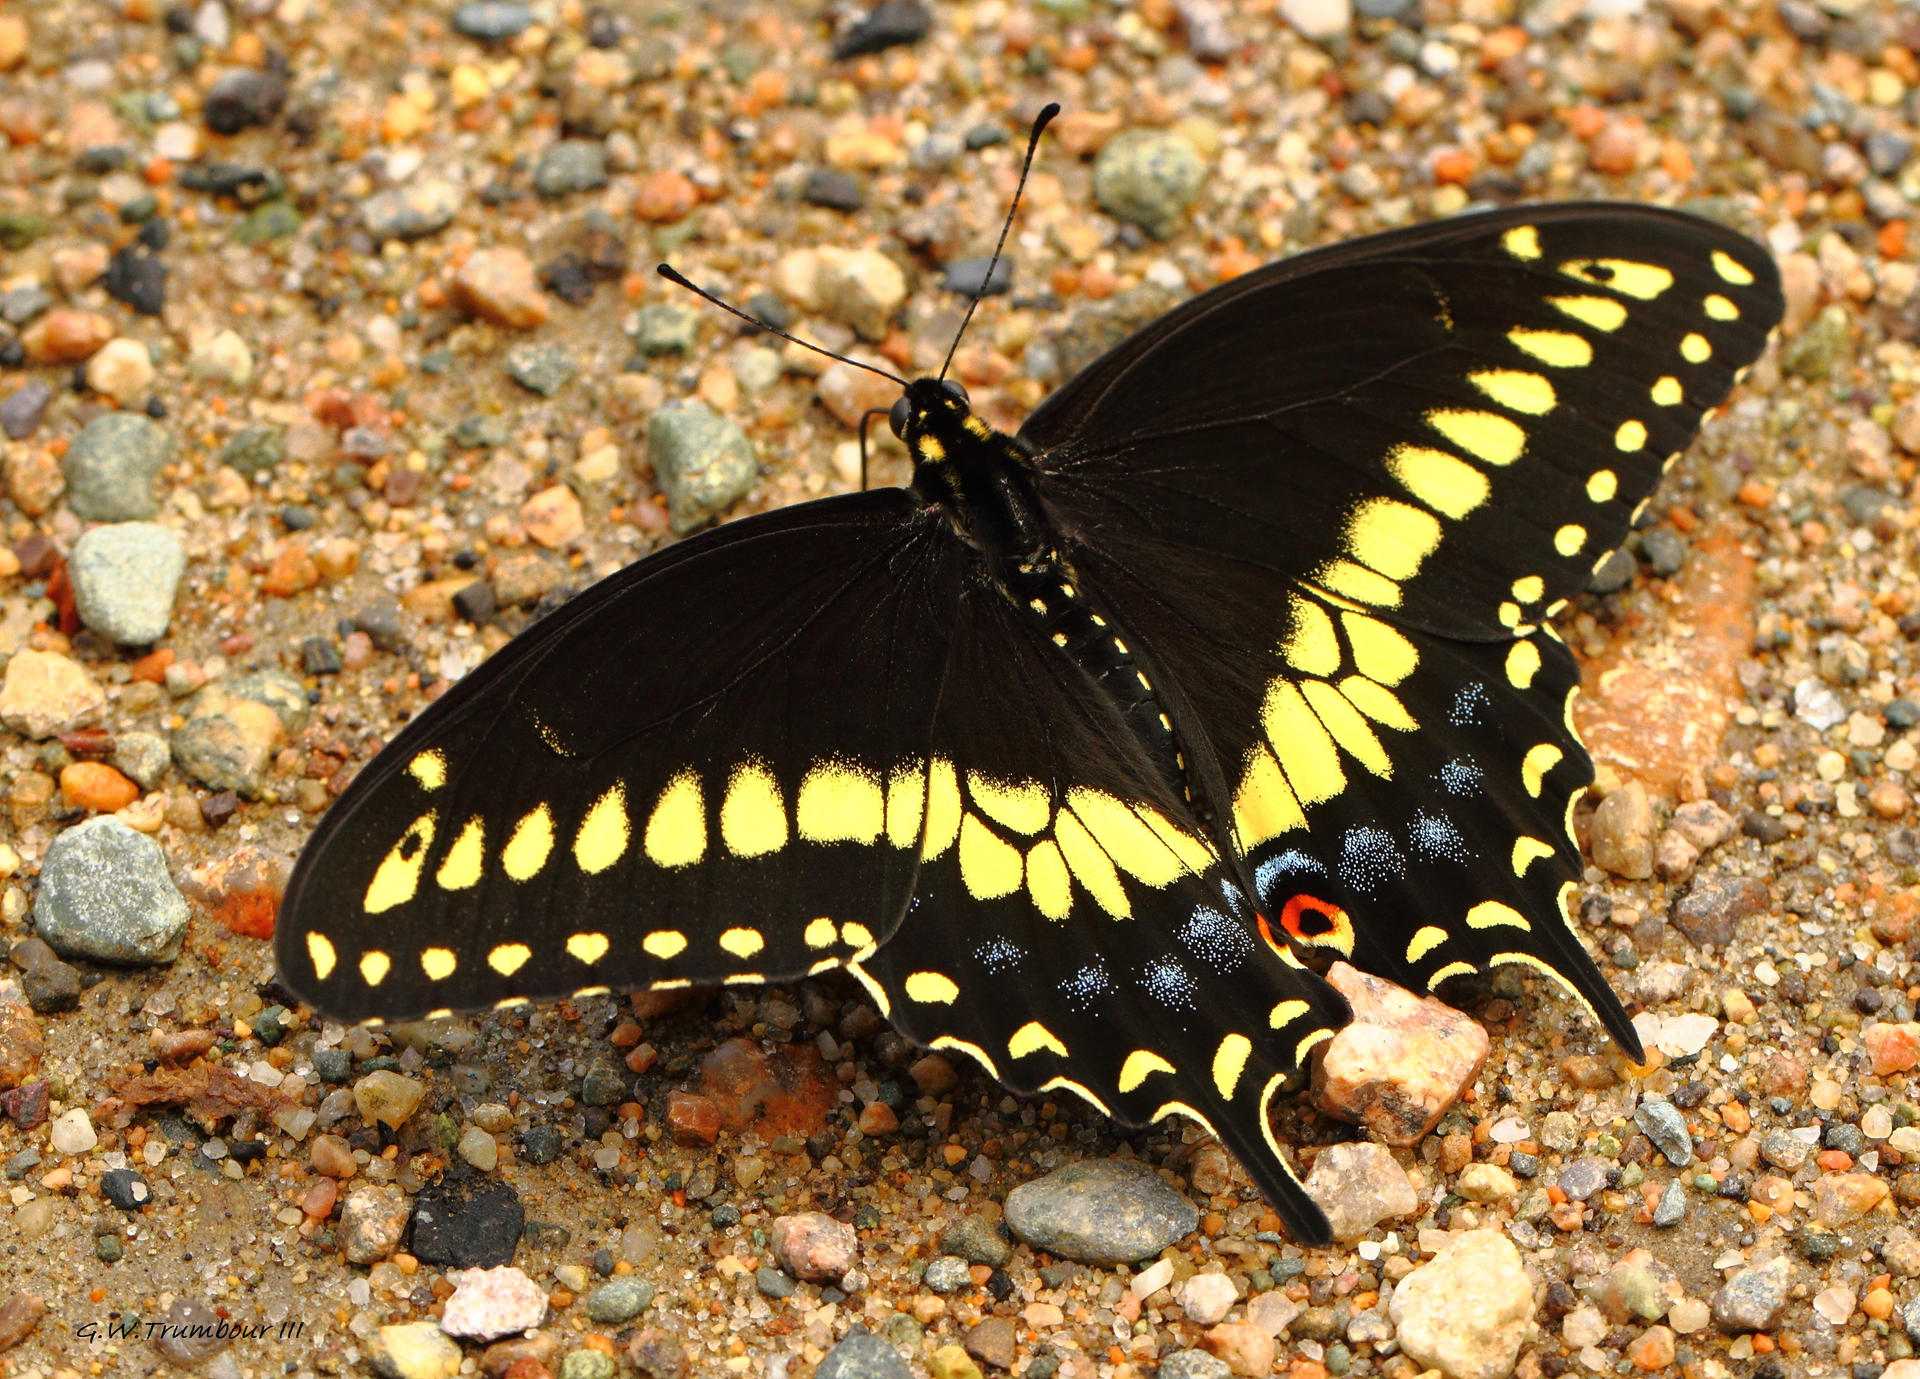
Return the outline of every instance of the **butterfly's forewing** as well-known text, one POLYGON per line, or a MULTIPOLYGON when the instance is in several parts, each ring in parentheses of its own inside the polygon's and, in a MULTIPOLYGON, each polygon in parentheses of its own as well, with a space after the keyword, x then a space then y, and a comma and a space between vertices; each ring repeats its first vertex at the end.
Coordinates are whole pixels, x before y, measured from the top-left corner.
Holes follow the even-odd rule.
POLYGON ((1675 455, 1762 347, 1782 308, 1776 272, 1752 242, 1700 220, 1643 208, 1546 207, 1460 219, 1301 256, 1204 295, 1118 347, 1047 401, 1020 435, 1037 452, 1042 494, 1076 574, 1155 665, 1183 735, 1208 740, 1221 770, 1207 785, 1250 865, 1269 922, 1418 987, 1506 961, 1541 967, 1568 982, 1630 1051, 1639 1047, 1622 1010, 1561 915, 1580 862, 1566 825, 1570 804, 1592 775, 1567 713, 1575 669, 1539 619, 1583 585, 1675 455))
POLYGON ((1205 293, 1120 345, 1041 404, 1019 435, 1041 453, 1052 513, 1092 544, 1149 532, 1183 549, 1267 568, 1420 630, 1472 638, 1504 636, 1583 587, 1596 560, 1617 544, 1635 507, 1760 350, 1782 309, 1777 270, 1755 243, 1706 221, 1649 207, 1569 205, 1468 216, 1299 255, 1205 293))
POLYGON ((1205 1123, 1233 1150, 1301 1240, 1325 1240, 1326 1221, 1294 1180, 1268 1126, 1267 1107, 1314 1046, 1348 1018, 1345 1003, 1318 976, 1279 957, 1259 936, 1257 920, 1183 802, 1146 765, 1119 714, 1083 671, 996 590, 981 582, 961 604, 933 739, 925 856, 913 900, 896 936, 859 967, 900 1029, 921 1042, 964 1051, 1015 1091, 1068 1090, 1131 1126, 1182 1114, 1205 1123))
POLYGON ((406 730, 348 789, 303 852, 278 919, 278 960, 283 979, 301 996, 337 1019, 396 1018, 597 989, 800 976, 886 939, 904 908, 917 868, 927 737, 938 700, 960 572, 957 541, 903 490, 884 490, 785 509, 699 536, 598 584, 495 655, 406 730))

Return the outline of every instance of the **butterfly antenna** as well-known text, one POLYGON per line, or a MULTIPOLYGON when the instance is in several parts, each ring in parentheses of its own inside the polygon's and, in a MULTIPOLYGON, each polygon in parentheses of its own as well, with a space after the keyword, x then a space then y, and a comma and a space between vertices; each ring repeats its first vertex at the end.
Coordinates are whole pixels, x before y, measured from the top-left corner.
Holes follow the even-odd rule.
POLYGON ((1060 104, 1050 102, 1038 112, 1033 123, 1018 183, 994 250, 978 288, 972 296, 967 311, 943 362, 939 377, 943 381, 952 363, 955 352, 980 301, 987 293, 1013 223, 1041 136, 1047 126, 1060 112, 1060 104))
POLYGON ((656 266, 660 276, 763 331, 773 334, 791 343, 829 358, 874 373, 895 383, 904 389, 908 386, 906 380, 888 371, 827 349, 797 337, 749 314, 696 285, 676 270, 663 262, 656 266))

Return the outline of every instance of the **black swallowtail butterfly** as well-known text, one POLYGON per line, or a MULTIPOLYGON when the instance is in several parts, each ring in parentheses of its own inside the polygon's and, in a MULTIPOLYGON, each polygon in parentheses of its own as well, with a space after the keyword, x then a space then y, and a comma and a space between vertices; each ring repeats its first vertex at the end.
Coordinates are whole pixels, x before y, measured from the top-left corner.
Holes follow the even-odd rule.
POLYGON ((957 385, 925 377, 906 386, 893 418, 915 464, 911 485, 826 498, 742 519, 639 560, 536 624, 412 722, 339 799, 300 858, 278 924, 284 982, 331 1017, 388 1020, 609 990, 778 981, 844 968, 913 1040, 966 1053, 1012 1090, 1069 1090, 1127 1126, 1191 1116, 1234 1152, 1301 1241, 1325 1241, 1327 1221, 1295 1179, 1269 1125, 1269 1104, 1348 1017, 1347 1005, 1303 959, 1322 949, 1419 991, 1504 963, 1536 968, 1573 993, 1636 1058, 1636 1033, 1566 919, 1581 867, 1571 812, 1593 773, 1569 717, 1577 667, 1549 626, 1765 342, 1783 307, 1774 264, 1747 238, 1688 215, 1633 205, 1588 203, 1478 213, 1306 253, 1215 287, 1125 340, 1047 399, 1013 436, 989 428, 957 385))

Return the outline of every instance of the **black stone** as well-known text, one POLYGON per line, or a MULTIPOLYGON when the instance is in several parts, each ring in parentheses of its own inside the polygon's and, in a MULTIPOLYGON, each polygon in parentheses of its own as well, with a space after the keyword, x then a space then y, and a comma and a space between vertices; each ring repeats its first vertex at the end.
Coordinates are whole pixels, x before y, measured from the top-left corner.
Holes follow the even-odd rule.
POLYGON ((501 1267, 511 1262, 525 1222, 524 1208, 514 1188, 498 1180, 460 1185, 444 1183, 425 1188, 416 1201, 410 1227, 410 1252, 423 1263, 456 1267, 501 1267))
POLYGON ((1742 820, 1742 831, 1745 835, 1769 844, 1784 841, 1789 835, 1789 830, 1783 820, 1760 811, 1749 811, 1742 820))
POLYGON ((226 162, 217 162, 208 164, 193 164, 181 170, 179 180, 182 187, 216 196, 232 197, 243 205, 253 206, 281 195, 285 188, 285 180, 277 170, 226 162))
POLYGON ((521 1147, 527 1160, 536 1165, 548 1164, 557 1159, 562 1151, 564 1143, 560 1131, 549 1125, 536 1125, 529 1128, 521 1138, 521 1147))
POLYGON ((208 92, 203 106, 203 118, 208 128, 217 134, 234 135, 249 127, 265 125, 278 116, 287 99, 287 83, 278 74, 240 68, 221 77, 208 92))
POLYGON ((37 1014, 46 1015, 72 1010, 78 1006, 83 984, 80 972, 69 964, 57 960, 30 967, 22 973, 21 984, 30 1008, 37 1014))
POLYGON ((159 315, 164 306, 168 270, 164 264, 150 253, 129 244, 112 257, 104 281, 104 286, 109 296, 122 302, 141 314, 151 316, 159 315))
MULTIPOLYGON (((777 330, 790 330, 793 320, 792 311, 782 299, 768 292, 761 292, 754 295, 745 302, 744 309, 749 315, 777 330)), ((749 333, 758 333, 749 326, 749 333)))
POLYGON ((367 634, 377 648, 387 652, 395 652, 405 643, 399 605, 394 599, 380 599, 357 612, 354 619, 357 628, 367 634))
POLYGON ((892 47, 918 43, 932 28, 932 14, 917 0, 883 0, 870 13, 841 36, 833 49, 832 58, 838 60, 880 52, 892 47))
POLYGON ((965 148, 971 152, 1008 142, 1010 136, 1003 127, 995 124, 983 123, 971 127, 964 133, 963 140, 965 148))
POLYGON ((849 173, 833 168, 817 168, 810 172, 805 182, 802 193, 803 199, 810 204, 826 208, 849 212, 859 210, 865 202, 865 192, 860 180, 849 173))
POLYGON ((591 300, 596 284, 596 276, 588 264, 575 254, 568 251, 539 268, 539 281, 545 290, 573 306, 582 306, 591 300))
POLYGON ((458 591, 452 596, 452 602, 459 617, 477 625, 482 625, 493 619, 498 607, 496 598, 489 584, 484 580, 477 580, 458 591))
POLYGON ((317 516, 311 509, 301 505, 289 504, 282 508, 280 515, 281 522, 289 531, 302 531, 310 529, 316 524, 317 516))
POLYGON ((1920 724, 1920 705, 1909 699, 1899 698, 1888 703, 1883 712, 1884 719, 1890 727, 1900 731, 1906 730, 1920 724))
POLYGON ((239 810, 240 802, 236 792, 227 789, 208 796, 200 801, 200 811, 203 819, 210 828, 219 829, 239 810))
POLYGON ((0 341, 0 367, 11 369, 19 368, 25 361, 25 352, 23 344, 16 338, 10 337, 0 341))
POLYGON ((957 261, 948 265, 942 283, 944 289, 967 297, 1005 295, 1012 290, 1013 266, 1009 257, 1002 256, 997 260, 978 258, 957 261))
POLYGON ((40 425, 52 396, 52 389, 45 381, 36 378, 28 380, 0 401, 0 427, 9 439, 20 440, 31 436, 40 425))
POLYGON ((140 244, 153 251, 162 251, 168 247, 171 237, 171 226, 169 221, 164 218, 155 218, 142 226, 136 237, 140 244))
POLYGON ((144 1178, 132 1169, 117 1168, 104 1172, 101 1181, 101 1192, 111 1204, 125 1211, 137 1211, 150 1203, 152 1199, 151 1188, 144 1178))
POLYGON ((310 637, 301 642, 301 659, 304 673, 317 676, 338 674, 344 668, 340 653, 330 638, 310 637))

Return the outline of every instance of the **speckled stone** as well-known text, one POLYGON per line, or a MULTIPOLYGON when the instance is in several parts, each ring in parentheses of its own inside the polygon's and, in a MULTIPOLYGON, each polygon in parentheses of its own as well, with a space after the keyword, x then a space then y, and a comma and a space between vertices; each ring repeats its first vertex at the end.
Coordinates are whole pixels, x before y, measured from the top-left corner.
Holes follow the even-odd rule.
POLYGON ((67 501, 74 514, 88 521, 112 522, 145 521, 158 513, 153 480, 171 457, 174 444, 169 432, 141 413, 114 411, 93 419, 77 434, 61 464, 67 485, 67 501))
POLYGON ((1647 1100, 1634 1111, 1634 1122, 1674 1167, 1683 1168, 1692 1162, 1692 1140, 1682 1113, 1668 1101, 1647 1100))
POLYGON ((585 1312, 593 1321, 608 1325, 623 1325, 639 1315, 652 1301, 655 1295, 654 1284, 635 1276, 629 1276, 609 1281, 588 1295, 584 1303, 585 1312))
POLYGON ((972 1263, 984 1264, 996 1268, 1004 1266, 1012 1257, 1012 1247, 994 1224, 977 1214, 968 1214, 951 1225, 940 1235, 939 1246, 943 1252, 959 1256, 972 1263))
POLYGON ((514 1335, 539 1326, 547 1313, 548 1299, 543 1289, 517 1267, 505 1266, 495 1268, 454 1271, 448 1275, 456 1290, 446 1301, 440 1327, 451 1336, 486 1341, 514 1335))
POLYGON ((696 401, 662 407, 651 416, 648 428, 649 446, 658 482, 668 502, 669 523, 675 534, 686 534, 704 525, 748 493, 758 476, 758 458, 752 443, 738 425, 696 401))
POLYGON ((1793 1284, 1793 1266, 1788 1256, 1780 1255, 1760 1265, 1740 1270, 1728 1279, 1710 1301, 1713 1319, 1723 1332, 1730 1334, 1772 1330, 1782 1319, 1793 1284))
POLYGON ((1033 1248, 1082 1263, 1107 1266, 1149 1258, 1197 1228, 1199 1210, 1167 1185, 1151 1168, 1136 1161, 1111 1159, 1072 1164, 1012 1189, 1005 1201, 1005 1220, 1011 1234, 1033 1248))
POLYGON ((912 1379, 912 1371, 901 1352, 879 1336, 855 1329, 828 1352, 814 1371, 815 1379, 912 1379))
POLYGON ((109 815, 90 819, 60 833, 52 842, 43 861, 34 912, 36 930, 61 956, 128 965, 171 964, 180 954, 189 917, 188 904, 173 883, 160 844, 109 815))
POLYGON ((435 233, 449 225, 462 204, 463 194, 456 184, 438 179, 423 180, 374 193, 361 204, 361 217, 368 231, 377 240, 393 239, 414 240, 435 233))
POLYGON ((1454 1379, 1505 1379, 1511 1373, 1521 1345, 1533 1320, 1533 1289, 1513 1242, 1495 1230, 1473 1230, 1454 1237, 1427 1263, 1408 1275, 1395 1291, 1388 1307, 1402 1349, 1422 1367, 1438 1368, 1454 1379))
POLYGON ((1134 224, 1157 238, 1168 238, 1179 226, 1204 183, 1207 167, 1191 143, 1181 135, 1165 130, 1137 129, 1120 132, 1102 147, 1093 167, 1093 189, 1101 208, 1118 219, 1134 224))
POLYGON ((1491 1045, 1484 1027, 1433 997, 1421 998, 1391 983, 1336 961, 1327 980, 1349 1000, 1354 1019, 1336 1033, 1313 1063, 1311 1082, 1315 1104, 1331 1115, 1365 1126, 1371 1139, 1390 1146, 1411 1146, 1423 1138, 1477 1076, 1491 1045))
POLYGON ((390 1379, 454 1379, 460 1372, 462 1353, 458 1345, 442 1331, 437 1322, 427 1321, 389 1325, 378 1328, 368 1346, 368 1359, 379 1373, 390 1379))
POLYGON ((607 159, 604 144, 594 139, 564 139, 543 150, 532 173, 535 190, 544 197, 555 198, 596 189, 607 184, 607 159))
POLYGON ((1157 1379, 1231 1379, 1232 1371, 1227 1362, 1202 1350, 1184 1349, 1170 1352, 1161 1359, 1154 1373, 1157 1379))
POLYGON ((142 646, 159 640, 167 632, 178 587, 186 566, 186 549, 179 535, 169 528, 150 522, 127 522, 97 527, 83 534, 74 547, 68 566, 75 602, 82 623, 121 645, 142 646))
POLYGON ((1410 1214, 1419 1207, 1419 1195, 1387 1146, 1366 1142, 1329 1145, 1321 1150, 1305 1180, 1305 1188, 1326 1214, 1336 1240, 1356 1240, 1381 1221, 1410 1214))
POLYGON ((387 1258, 400 1246, 408 1220, 408 1206, 404 1195, 397 1185, 390 1184, 370 1184, 356 1188, 347 1195, 340 1209, 340 1231, 348 1262, 356 1264, 371 1264, 387 1258))
POLYGON ((775 1258, 783 1268, 798 1278, 815 1281, 835 1281, 853 1268, 858 1258, 858 1242, 853 1228, 818 1211, 774 1218, 768 1229, 769 1244, 775 1258))
POLYGON ((971 1287, 971 1274, 967 1260, 957 1255, 946 1254, 937 1256, 928 1262, 922 1278, 922 1285, 932 1292, 944 1295, 956 1293, 971 1287))

